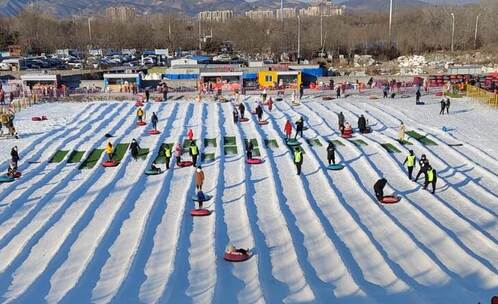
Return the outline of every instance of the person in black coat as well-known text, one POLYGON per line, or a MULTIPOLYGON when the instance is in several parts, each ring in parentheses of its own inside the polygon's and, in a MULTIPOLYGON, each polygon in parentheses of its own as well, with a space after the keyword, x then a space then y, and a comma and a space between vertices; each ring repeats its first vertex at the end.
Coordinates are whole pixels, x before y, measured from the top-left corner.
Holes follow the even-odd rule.
POLYGON ((297 137, 300 133, 301 138, 303 138, 304 120, 304 118, 302 117, 297 121, 296 122, 296 133, 294 139, 297 139, 297 137))
POLYGON ((425 174, 427 171, 429 166, 429 162, 425 154, 422 154, 420 159, 419 162, 419 171, 416 176, 415 181, 416 181, 419 179, 420 175, 425 174))
POLYGON ((240 114, 240 118, 244 119, 242 118, 244 118, 245 108, 244 104, 242 103, 240 103, 238 107, 239 109, 240 114))
POLYGON ((425 191, 430 183, 432 186, 432 194, 436 193, 435 192, 437 180, 436 170, 434 169, 429 165, 425 173, 425 179, 423 188, 425 191))
POLYGON ((358 120, 358 127, 360 132, 362 133, 366 133, 367 131, 367 123, 365 117, 362 115, 361 115, 358 120))
POLYGON ((136 140, 137 139, 133 139, 130 145, 130 149, 131 153, 132 156, 135 161, 138 159, 139 152, 141 148, 136 140))
POLYGON ((421 94, 420 90, 417 90, 416 93, 416 104, 419 104, 420 102, 421 94))
POLYGON ((335 165, 335 146, 333 142, 329 142, 329 144, 327 148, 327 156, 328 164, 331 165, 331 163, 335 165))
POLYGON ((338 121, 339 129, 343 128, 344 127, 345 119, 344 115, 341 111, 338 115, 338 121))
POLYGON ((262 119, 263 111, 261 105, 258 104, 257 108, 256 106, 256 113, 259 121, 263 120, 262 119))
POLYGON ((151 122, 154 130, 157 130, 158 117, 157 116, 155 112, 154 111, 151 118, 151 122))
POLYGON ((235 124, 238 123, 239 119, 239 115, 237 110, 235 109, 233 109, 233 119, 235 124))
POLYGON ((300 84, 299 91, 299 97, 300 95, 299 99, 303 99, 302 98, 304 94, 304 88, 303 84, 300 84))
POLYGON ((447 98, 445 103, 446 113, 449 114, 450 103, 450 99, 448 98, 447 98))
POLYGON ((248 144, 246 146, 246 155, 248 160, 251 159, 252 159, 253 145, 253 143, 249 140, 248 144))
POLYGON ((18 166, 18 162, 20 159, 17 146, 14 146, 11 150, 11 157, 12 161, 15 165, 16 169, 18 166))
POLYGON ((384 195, 383 190, 387 183, 387 180, 384 178, 380 178, 374 185, 374 190, 376 198, 380 201, 383 199, 384 195))
POLYGON ((341 88, 339 85, 336 90, 336 98, 339 99, 341 95, 341 88))
POLYGON ((145 90, 146 102, 149 102, 150 97, 150 93, 149 89, 147 89, 145 90))

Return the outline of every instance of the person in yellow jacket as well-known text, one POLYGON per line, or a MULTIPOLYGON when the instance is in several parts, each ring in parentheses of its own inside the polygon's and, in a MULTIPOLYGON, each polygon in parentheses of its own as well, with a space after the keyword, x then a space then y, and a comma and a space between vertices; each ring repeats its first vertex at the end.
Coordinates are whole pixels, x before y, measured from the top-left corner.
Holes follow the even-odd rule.
POLYGON ((426 173, 425 174, 425 180, 423 189, 426 190, 429 184, 432 184, 432 193, 434 194, 435 192, 437 180, 436 170, 435 170, 430 166, 429 166, 426 173))
POLYGON ((296 166, 297 171, 297 175, 300 175, 301 173, 301 168, 303 161, 303 157, 301 148, 299 146, 295 148, 294 153, 294 162, 296 166))
POLYGON ((167 170, 169 169, 169 165, 172 154, 172 149, 170 145, 165 145, 164 149, 163 153, 164 152, 166 168, 167 170))
POLYGON ((137 116, 138 122, 142 122, 144 120, 145 112, 141 107, 139 107, 136 114, 137 114, 137 116))
POLYGON ((108 142, 105 147, 105 152, 107 156, 109 161, 111 161, 113 156, 113 146, 111 142, 108 142))
POLYGON ((414 154, 413 150, 410 150, 409 153, 404 162, 403 165, 407 164, 408 172, 408 176, 410 180, 412 180, 412 176, 413 170, 415 166, 416 162, 416 157, 414 154))

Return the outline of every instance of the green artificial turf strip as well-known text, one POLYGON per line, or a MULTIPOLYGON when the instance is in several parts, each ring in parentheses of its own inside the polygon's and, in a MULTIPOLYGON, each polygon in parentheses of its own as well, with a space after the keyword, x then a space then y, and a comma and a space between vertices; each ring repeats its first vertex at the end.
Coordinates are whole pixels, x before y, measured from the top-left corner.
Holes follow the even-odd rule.
POLYGON ((385 143, 380 145, 382 146, 382 147, 386 149, 389 153, 400 153, 402 152, 393 145, 389 143, 385 143))
POLYGON ((345 146, 345 145, 342 141, 338 140, 333 140, 331 141, 335 144, 333 145, 340 146, 345 146))
POLYGON ((369 145, 366 142, 360 139, 355 139, 357 140, 351 140, 349 141, 358 146, 363 145, 369 145))
POLYGON ((415 139, 424 145, 437 145, 435 142, 427 138, 427 135, 424 135, 426 136, 420 134, 415 131, 407 131, 406 133, 411 137, 415 139))
POLYGON ((234 136, 225 136, 224 139, 224 146, 235 146, 236 144, 236 137, 234 136))
POLYGON ((224 149, 224 154, 227 155, 236 155, 238 152, 237 146, 225 146, 224 149))
POLYGON ((52 163, 60 163, 65 157, 69 152, 70 151, 64 150, 58 150, 53 156, 50 160, 49 162, 52 163))
POLYGON ((207 147, 217 147, 217 145, 216 138, 205 138, 204 141, 204 146, 207 147))
POLYGON ((127 151, 130 144, 128 143, 125 143, 121 144, 117 144, 114 148, 112 160, 115 161, 121 161, 124 157, 127 151))
POLYGON ((203 153, 201 156, 201 158, 202 162, 206 163, 213 162, 215 159, 215 153, 203 153))
POLYGON ((279 147, 277 141, 278 140, 272 139, 268 140, 266 139, 264 140, 266 148, 277 148, 279 147))
POLYGON ((85 151, 72 151, 71 154, 70 154, 67 162, 70 163, 77 163, 81 161, 84 155, 85 151))
POLYGON ((99 160, 101 156, 104 151, 104 149, 94 149, 89 155, 82 163, 79 168, 82 169, 90 169, 94 167, 97 163, 99 160))
POLYGON ((150 149, 148 148, 142 148, 139 150, 138 157, 140 159, 144 159, 142 160, 146 159, 147 156, 150 151, 150 149))
MULTIPOLYGON (((253 147, 258 147, 259 145, 257 141, 257 139, 250 139, 251 144, 252 142, 253 147)), ((244 139, 244 142, 246 146, 248 145, 249 141, 246 139, 244 139)))
POLYGON ((313 139, 307 139, 307 143, 311 146, 322 146, 322 144, 319 139, 315 138, 313 139))
POLYGON ((185 139, 187 140, 184 140, 183 145, 183 149, 185 150, 189 148, 192 141, 193 142, 196 144, 197 144, 197 142, 194 138, 191 142, 189 139, 185 139))

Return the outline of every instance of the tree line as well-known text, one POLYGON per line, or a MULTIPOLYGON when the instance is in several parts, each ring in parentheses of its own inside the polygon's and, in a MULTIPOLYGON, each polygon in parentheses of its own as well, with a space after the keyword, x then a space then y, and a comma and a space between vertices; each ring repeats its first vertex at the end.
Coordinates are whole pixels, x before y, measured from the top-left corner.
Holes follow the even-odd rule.
MULTIPOLYGON (((59 18, 43 12, 40 8, 30 7, 13 17, 0 16, 0 49, 12 44, 20 45, 25 52, 35 54, 52 52, 61 48, 77 48, 84 51, 90 47, 119 49, 124 48, 149 49, 160 48, 191 50, 199 47, 199 26, 202 35, 212 35, 211 42, 201 44, 205 50, 213 50, 224 41, 231 41, 235 50, 248 54, 268 57, 277 56, 283 52, 296 53, 298 46, 298 18, 281 20, 252 20, 245 17, 238 17, 223 23, 213 22, 199 22, 195 19, 177 15, 150 15, 134 17, 132 20, 118 21, 96 16, 90 17, 75 16, 64 18, 59 18)), ((394 12, 391 44, 388 35, 389 15, 384 12, 350 12, 344 16, 317 17, 302 17, 300 21, 300 31, 301 35, 300 52, 302 57, 309 58, 322 49, 333 54, 372 54, 382 57, 391 57, 407 54, 430 52, 442 50, 450 50, 452 37, 452 12, 455 18, 454 50, 461 51, 479 49, 492 52, 498 48, 498 0, 481 0, 481 4, 464 6, 436 6, 404 9, 394 12), (475 40, 476 20, 477 24, 477 40, 475 40)))

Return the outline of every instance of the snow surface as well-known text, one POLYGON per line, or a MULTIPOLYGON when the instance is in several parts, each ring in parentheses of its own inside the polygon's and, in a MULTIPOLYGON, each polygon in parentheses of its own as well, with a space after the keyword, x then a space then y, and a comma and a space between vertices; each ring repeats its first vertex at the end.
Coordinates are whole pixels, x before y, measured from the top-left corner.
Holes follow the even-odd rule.
MULTIPOLYGON (((11 184, 0 184, 0 298, 2 303, 279 303, 486 303, 498 292, 498 162, 497 110, 464 98, 452 100, 451 115, 439 115, 439 97, 424 96, 425 106, 414 106, 414 99, 370 100, 365 96, 353 96, 339 101, 323 101, 319 98, 306 97, 301 106, 292 107, 289 100, 275 103, 272 113, 265 109, 269 125, 259 126, 253 116, 248 123, 234 125, 231 104, 197 103, 191 100, 145 105, 147 113, 154 111, 159 115, 161 135, 149 136, 146 127, 136 127, 133 102, 39 105, 18 113, 16 123, 21 139, 3 139, 0 148, 0 169, 5 171, 11 146, 16 145, 20 148, 22 178, 11 184), (216 161, 202 165, 206 175, 204 190, 215 198, 206 204, 214 211, 209 217, 193 218, 189 214, 193 205, 190 199, 195 190, 192 168, 175 168, 157 176, 146 176, 142 173, 152 163, 162 143, 182 141, 191 127, 196 138, 217 138, 217 147, 200 147, 202 152, 215 153, 216 161), (128 153, 118 167, 105 169, 98 165, 89 170, 79 170, 77 164, 47 162, 58 149, 89 151, 104 146, 104 133, 115 134, 114 143, 140 139, 141 146, 152 149, 145 160, 134 161, 128 153), (368 144, 358 146, 347 140, 337 148, 337 160, 346 165, 343 171, 326 171, 326 140, 338 139, 337 114, 340 110, 355 125, 359 115, 364 114, 375 132, 365 135, 353 134, 368 144), (425 153, 438 173, 438 188, 435 195, 421 189, 421 185, 408 180, 402 164, 409 148, 418 155, 425 153), (302 175, 297 177, 290 152, 282 138, 285 120, 296 121, 302 115, 306 120, 305 138, 319 139, 323 146, 311 145, 300 138, 305 151, 302 175), (372 192, 373 183, 382 176, 389 180, 388 193, 395 192, 404 197, 399 204, 378 205, 372 192), (411 138, 412 145, 404 147, 395 141, 401 120, 410 129, 426 135, 439 145, 425 146, 411 138), (254 256, 246 262, 230 263, 222 260, 224 249, 228 243, 253 250, 254 256), (256 138, 264 164, 250 166, 245 163, 243 138, 256 138), (233 156, 223 154, 223 136, 236 136, 238 154, 233 156), (403 152, 390 154, 381 147, 381 143, 390 143, 403 152), (264 139, 276 139, 279 148, 265 148, 264 139), (31 116, 48 115, 49 121, 31 122, 31 116)), ((256 97, 245 97, 246 109, 254 108, 256 97)))

